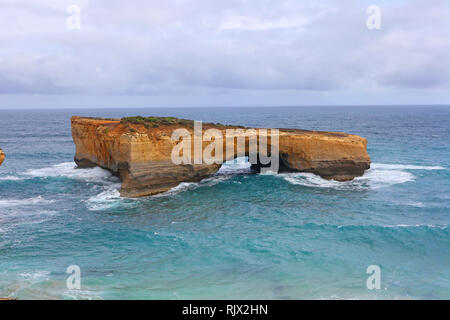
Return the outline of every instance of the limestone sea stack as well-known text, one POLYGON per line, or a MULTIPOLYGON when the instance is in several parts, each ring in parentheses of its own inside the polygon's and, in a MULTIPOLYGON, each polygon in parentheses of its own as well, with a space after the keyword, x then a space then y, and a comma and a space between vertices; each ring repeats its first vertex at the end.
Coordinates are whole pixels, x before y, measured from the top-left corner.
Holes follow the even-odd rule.
POLYGON ((2 149, 0 147, 0 165, 2 164, 5 158, 5 155, 2 149))
MULTIPOLYGON (((99 166, 110 171, 122 180, 121 195, 127 197, 137 197, 151 195, 167 191, 182 182, 192 182, 199 181, 216 173, 220 167, 219 163, 208 164, 204 162, 196 164, 175 164, 171 157, 173 149, 180 142, 172 140, 172 134, 176 129, 184 128, 193 135, 194 131, 193 121, 174 118, 136 117, 116 119, 87 118, 74 116, 71 121, 73 139, 76 146, 76 153, 74 159, 79 168, 99 166)), ((347 181, 362 175, 370 166, 370 158, 367 152, 367 140, 359 136, 338 132, 326 132, 295 129, 280 129, 274 137, 269 129, 266 134, 258 129, 249 134, 248 128, 203 123, 201 134, 210 129, 216 129, 223 134, 223 141, 227 140, 227 129, 242 129, 247 132, 244 138, 246 142, 244 145, 237 143, 238 139, 231 137, 231 152, 227 153, 224 146, 223 161, 230 160, 242 154, 249 155, 249 142, 253 137, 258 141, 267 141, 267 151, 274 150, 272 144, 278 137, 279 172, 287 171, 294 172, 308 172, 316 174, 326 179, 333 179, 339 181, 347 181)), ((203 142, 200 147, 203 152, 210 142, 203 142)), ((259 162, 251 166, 257 169, 264 166, 259 162)))

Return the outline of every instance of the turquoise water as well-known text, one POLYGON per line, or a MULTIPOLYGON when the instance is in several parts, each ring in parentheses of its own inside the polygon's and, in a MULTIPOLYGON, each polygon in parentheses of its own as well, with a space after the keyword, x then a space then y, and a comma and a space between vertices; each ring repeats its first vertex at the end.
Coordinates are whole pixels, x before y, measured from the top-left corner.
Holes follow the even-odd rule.
POLYGON ((0 145, 8 157, 0 169, 0 297, 67 299, 223 299, 227 298, 248 299, 450 299, 450 124, 450 107, 321 107, 317 108, 256 108, 68 110, 0 111, 0 145), (74 151, 69 120, 71 115, 116 117, 138 115, 168 115, 207 121, 262 127, 287 127, 320 130, 344 131, 366 137, 373 166, 363 177, 344 183, 327 181, 311 174, 249 175, 246 162, 225 164, 217 175, 198 183, 185 183, 162 195, 137 199, 122 199, 118 195, 119 181, 101 168, 74 170, 74 151), (368 265, 378 265, 381 269, 381 290, 368 290, 366 285, 368 265), (69 290, 66 286, 68 265, 78 265, 81 270, 81 290, 69 290))

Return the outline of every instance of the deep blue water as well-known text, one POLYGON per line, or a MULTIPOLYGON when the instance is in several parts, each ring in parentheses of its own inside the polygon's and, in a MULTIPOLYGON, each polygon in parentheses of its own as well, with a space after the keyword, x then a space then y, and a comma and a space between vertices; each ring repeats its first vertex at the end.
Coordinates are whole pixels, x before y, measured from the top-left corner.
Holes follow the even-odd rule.
POLYGON ((450 298, 450 107, 316 107, 312 108, 242 108, 67 110, 0 111, 0 146, 8 156, 0 169, 0 297, 37 298, 77 298, 196 299, 200 298, 335 299, 381 298, 420 299, 450 298), (70 115, 117 117, 139 115, 168 115, 199 120, 260 127, 284 127, 347 132, 366 137, 373 166, 362 178, 343 183, 327 181, 311 174, 245 175, 245 164, 226 164, 216 176, 198 183, 184 184, 162 195, 137 199, 123 199, 118 196, 119 181, 101 168, 74 170, 74 148, 70 128, 70 115), (66 267, 77 264, 81 269, 81 290, 69 290, 66 286, 66 267), (381 269, 381 290, 368 290, 366 285, 368 265, 378 265, 381 269))

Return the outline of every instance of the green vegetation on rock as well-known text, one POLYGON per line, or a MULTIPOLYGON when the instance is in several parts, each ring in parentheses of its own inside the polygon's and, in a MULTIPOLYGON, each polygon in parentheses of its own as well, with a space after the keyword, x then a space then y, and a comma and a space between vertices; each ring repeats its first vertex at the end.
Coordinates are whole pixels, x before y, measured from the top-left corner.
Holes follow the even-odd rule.
POLYGON ((181 119, 174 117, 157 117, 151 116, 147 117, 139 116, 135 116, 131 117, 125 117, 121 119, 121 123, 126 125, 127 124, 141 124, 148 128, 154 128, 158 127, 162 125, 179 125, 188 126, 192 127, 194 122, 193 120, 181 119))
MULTIPOLYGON (((151 116, 147 117, 139 116, 133 116, 131 117, 124 117, 119 121, 123 124, 128 127, 130 123, 131 124, 140 124, 144 126, 148 129, 151 128, 156 128, 160 126, 169 125, 178 125, 186 127, 194 127, 194 121, 192 120, 182 119, 174 117, 159 117, 151 116)), ((219 123, 203 123, 203 126, 212 126, 222 128, 245 128, 244 126, 226 125, 219 123)))

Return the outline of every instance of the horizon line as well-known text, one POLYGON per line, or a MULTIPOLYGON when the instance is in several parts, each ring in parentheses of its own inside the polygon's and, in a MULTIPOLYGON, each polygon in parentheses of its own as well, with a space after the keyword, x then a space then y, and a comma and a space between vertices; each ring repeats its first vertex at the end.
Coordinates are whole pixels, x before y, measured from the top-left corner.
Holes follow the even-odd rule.
POLYGON ((132 107, 121 107, 113 106, 109 107, 101 106, 94 107, 94 106, 87 107, 83 106, 77 107, 56 107, 34 108, 26 107, 6 108, 0 107, 0 110, 10 111, 21 110, 59 110, 57 109, 66 110, 91 109, 203 109, 226 108, 305 108, 328 107, 336 108, 349 107, 358 107, 362 108, 371 107, 450 107, 450 104, 369 104, 365 105, 355 104, 337 104, 335 105, 283 105, 275 106, 277 105, 269 106, 268 105, 262 106, 253 105, 247 106, 237 106, 233 105, 227 106, 154 106, 144 107, 140 106, 132 107))

